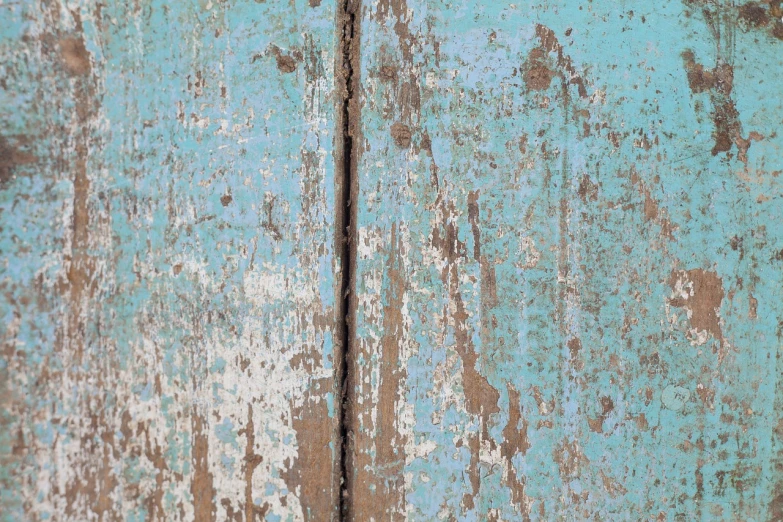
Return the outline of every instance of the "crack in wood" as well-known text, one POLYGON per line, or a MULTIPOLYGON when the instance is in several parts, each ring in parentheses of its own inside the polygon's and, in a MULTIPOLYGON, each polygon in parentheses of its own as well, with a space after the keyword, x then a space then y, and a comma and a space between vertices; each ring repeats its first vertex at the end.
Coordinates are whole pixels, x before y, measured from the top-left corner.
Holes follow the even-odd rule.
POLYGON ((356 255, 355 226, 356 207, 352 203, 358 193, 356 170, 358 155, 354 143, 358 143, 358 132, 359 104, 355 97, 356 85, 359 80, 359 29, 357 15, 360 11, 361 0, 342 0, 338 13, 337 27, 340 49, 337 79, 341 93, 341 106, 338 116, 337 172, 343 175, 337 179, 336 243, 340 252, 341 268, 340 322, 342 358, 338 373, 340 396, 340 415, 338 431, 341 445, 339 469, 340 478, 339 518, 343 520, 351 520, 351 502, 350 487, 352 479, 352 437, 351 430, 352 406, 355 402, 352 372, 352 341, 355 336, 354 312, 356 308, 354 282, 356 255))

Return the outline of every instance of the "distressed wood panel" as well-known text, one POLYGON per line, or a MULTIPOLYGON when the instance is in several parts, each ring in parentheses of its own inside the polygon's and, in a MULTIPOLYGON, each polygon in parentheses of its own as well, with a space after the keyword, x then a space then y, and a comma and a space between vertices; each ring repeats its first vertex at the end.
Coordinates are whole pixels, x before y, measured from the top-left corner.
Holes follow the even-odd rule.
POLYGON ((335 367, 339 359, 339 252, 335 252, 335 218, 340 186, 335 176, 335 4, 334 0, 201 1, 197 2, 51 0, 0 3, 0 287, 1 339, 0 520, 326 520, 336 513, 339 484, 335 367))
POLYGON ((350 490, 352 520, 783 520, 781 309, 783 237, 780 177, 782 162, 783 13, 779 1, 738 3, 721 0, 512 3, 491 1, 365 0, 361 13, 360 125, 356 230, 356 339, 353 345, 350 490))

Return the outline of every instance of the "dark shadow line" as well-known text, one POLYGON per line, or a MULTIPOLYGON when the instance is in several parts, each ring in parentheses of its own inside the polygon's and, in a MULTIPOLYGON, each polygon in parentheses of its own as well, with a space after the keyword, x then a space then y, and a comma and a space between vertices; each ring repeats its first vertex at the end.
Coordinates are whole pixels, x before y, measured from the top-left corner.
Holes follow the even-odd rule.
POLYGON ((338 315, 339 319, 338 331, 342 353, 338 369, 338 382, 340 398, 338 429, 340 444, 338 518, 342 521, 352 520, 351 494, 353 475, 353 441, 352 426, 355 386, 353 374, 356 302, 355 298, 356 232, 356 198, 358 194, 358 181, 356 176, 359 128, 359 106, 357 97, 359 77, 359 20, 361 9, 361 0, 341 0, 338 6, 337 21, 339 52, 336 62, 336 80, 340 94, 340 106, 337 116, 336 167, 337 203, 335 241, 340 257, 340 270, 341 278, 338 315))

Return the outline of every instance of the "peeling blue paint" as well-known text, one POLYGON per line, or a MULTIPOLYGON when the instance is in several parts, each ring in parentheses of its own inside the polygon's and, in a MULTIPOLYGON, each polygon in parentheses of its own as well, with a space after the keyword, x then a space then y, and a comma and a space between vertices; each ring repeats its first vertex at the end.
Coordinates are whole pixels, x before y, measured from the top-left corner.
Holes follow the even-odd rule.
POLYGON ((778 401, 781 393, 779 307, 781 282, 780 161, 783 138, 777 131, 783 107, 769 89, 783 80, 777 3, 684 2, 546 2, 526 5, 492 2, 432 2, 379 0, 365 3, 362 13, 361 112, 362 147, 358 170, 357 351, 355 395, 368 398, 355 414, 358 427, 354 489, 356 519, 543 520, 559 519, 760 520, 783 518, 780 474, 773 465, 781 449, 778 401), (375 450, 390 430, 405 459, 375 450), (513 409, 520 410, 520 423, 509 425, 513 409), (391 344, 400 350, 400 360, 388 357, 391 344), (511 404, 509 386, 519 395, 519 404, 511 404), (385 318, 400 313, 402 320, 391 324, 385 318))

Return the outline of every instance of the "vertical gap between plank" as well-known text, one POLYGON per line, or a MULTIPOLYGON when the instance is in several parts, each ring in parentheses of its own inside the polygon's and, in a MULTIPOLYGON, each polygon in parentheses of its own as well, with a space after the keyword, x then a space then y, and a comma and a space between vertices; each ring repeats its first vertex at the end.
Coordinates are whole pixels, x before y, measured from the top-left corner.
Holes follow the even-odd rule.
POLYGON ((336 75, 341 95, 341 106, 338 112, 337 169, 338 183, 337 238, 339 242, 341 265, 341 292, 339 301, 340 333, 342 344, 342 359, 339 365, 340 408, 339 427, 340 446, 338 518, 342 521, 352 520, 351 496, 353 473, 353 445, 352 424, 355 386, 353 377, 355 325, 354 321, 356 301, 355 297, 356 233, 356 223, 358 184, 356 173, 357 163, 358 124, 359 108, 358 101, 355 97, 359 78, 359 21, 361 0, 340 0, 338 7, 338 30, 340 53, 336 75))

